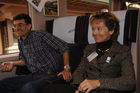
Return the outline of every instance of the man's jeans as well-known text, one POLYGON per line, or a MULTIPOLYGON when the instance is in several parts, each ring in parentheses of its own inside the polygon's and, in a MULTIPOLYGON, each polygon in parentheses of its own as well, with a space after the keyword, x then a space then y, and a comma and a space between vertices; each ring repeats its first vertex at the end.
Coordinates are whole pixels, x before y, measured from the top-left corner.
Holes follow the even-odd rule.
POLYGON ((45 85, 45 80, 48 79, 56 77, 57 76, 53 74, 53 75, 44 74, 40 75, 36 74, 31 74, 27 75, 23 75, 14 77, 8 78, 1 80, 0 81, 0 93, 42 93, 37 91, 41 91, 42 89, 45 85))

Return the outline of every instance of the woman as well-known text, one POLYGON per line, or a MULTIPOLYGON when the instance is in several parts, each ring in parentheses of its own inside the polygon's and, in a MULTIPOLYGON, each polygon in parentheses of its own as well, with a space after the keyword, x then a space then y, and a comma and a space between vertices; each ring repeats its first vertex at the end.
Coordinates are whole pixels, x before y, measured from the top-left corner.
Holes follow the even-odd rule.
MULTIPOLYGON (((90 45, 86 46, 86 47, 84 51, 84 55, 82 59, 80 64, 76 70, 73 75, 73 84, 69 86, 67 85, 51 85, 47 87, 47 92, 45 93, 75 93, 90 93, 94 92, 98 93, 99 90, 105 89, 123 91, 129 91, 134 90, 135 86, 135 79, 134 70, 133 66, 131 53, 130 49, 126 46, 120 45, 118 41, 117 43, 117 39, 119 32, 119 20, 112 13, 107 12, 103 13, 99 13, 93 16, 92 16, 90 21, 92 28, 92 34, 96 42, 95 44, 90 45), (56 87, 51 87, 54 86, 56 87)), ((102 92, 105 93, 107 92, 102 92)))

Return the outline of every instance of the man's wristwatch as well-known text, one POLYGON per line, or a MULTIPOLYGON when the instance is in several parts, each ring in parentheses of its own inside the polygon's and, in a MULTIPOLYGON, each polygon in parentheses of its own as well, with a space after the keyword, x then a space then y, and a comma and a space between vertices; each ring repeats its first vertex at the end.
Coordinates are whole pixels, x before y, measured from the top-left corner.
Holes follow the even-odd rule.
POLYGON ((70 66, 69 65, 65 65, 64 68, 64 69, 69 70, 70 70, 70 66))

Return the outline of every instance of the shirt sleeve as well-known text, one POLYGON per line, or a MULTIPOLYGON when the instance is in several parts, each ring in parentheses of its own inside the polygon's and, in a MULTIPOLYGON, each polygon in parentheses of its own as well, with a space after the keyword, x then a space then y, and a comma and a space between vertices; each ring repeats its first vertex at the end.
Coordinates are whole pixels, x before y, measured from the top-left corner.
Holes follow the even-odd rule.
POLYGON ((50 46, 60 53, 61 54, 63 54, 67 49, 68 51, 68 46, 66 42, 55 36, 50 34, 51 33, 45 33, 43 37, 42 36, 43 42, 46 42, 43 44, 46 44, 50 46))

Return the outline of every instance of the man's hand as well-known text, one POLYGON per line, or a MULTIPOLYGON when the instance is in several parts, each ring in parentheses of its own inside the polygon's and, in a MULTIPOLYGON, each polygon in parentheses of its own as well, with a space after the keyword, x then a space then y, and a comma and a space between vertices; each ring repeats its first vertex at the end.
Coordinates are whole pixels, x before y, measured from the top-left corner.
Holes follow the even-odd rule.
POLYGON ((12 62, 3 62, 1 65, 1 71, 3 72, 8 71, 6 72, 11 71, 12 71, 13 67, 14 67, 14 63, 12 62))
POLYGON ((79 85, 78 90, 76 93, 79 91, 81 91, 85 93, 89 93, 90 91, 99 87, 100 85, 100 84, 99 80, 88 80, 86 79, 79 85))
POLYGON ((72 76, 71 72, 69 71, 71 70, 67 70, 65 69, 56 76, 58 76, 62 75, 64 80, 66 80, 66 82, 69 82, 71 80, 72 76))

